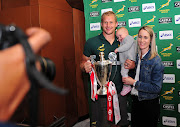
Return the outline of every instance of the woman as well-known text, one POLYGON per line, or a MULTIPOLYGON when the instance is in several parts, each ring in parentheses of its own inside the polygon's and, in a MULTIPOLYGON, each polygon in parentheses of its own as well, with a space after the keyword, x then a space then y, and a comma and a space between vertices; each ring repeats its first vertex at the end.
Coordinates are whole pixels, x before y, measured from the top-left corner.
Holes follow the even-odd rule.
POLYGON ((132 127, 157 127, 157 124, 159 116, 160 108, 159 99, 159 95, 162 87, 163 77, 164 67, 158 54, 156 50, 155 34, 154 33, 152 29, 148 26, 144 26, 139 30, 138 35, 138 55, 136 61, 136 72, 135 79, 128 77, 123 78, 123 80, 124 84, 128 84, 133 86, 133 88, 131 92, 132 96, 132 127))

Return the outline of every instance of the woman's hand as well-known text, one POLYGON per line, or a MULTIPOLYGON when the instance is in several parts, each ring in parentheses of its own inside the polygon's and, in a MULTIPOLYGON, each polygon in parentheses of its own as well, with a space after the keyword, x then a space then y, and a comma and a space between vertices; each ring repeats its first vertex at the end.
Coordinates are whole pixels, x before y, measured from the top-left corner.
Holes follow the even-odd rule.
POLYGON ((133 83, 137 80, 132 79, 134 78, 128 77, 123 77, 122 79, 123 83, 129 85, 133 85, 133 83))
POLYGON ((135 67, 135 61, 134 61, 127 59, 124 64, 125 69, 134 69, 135 67))

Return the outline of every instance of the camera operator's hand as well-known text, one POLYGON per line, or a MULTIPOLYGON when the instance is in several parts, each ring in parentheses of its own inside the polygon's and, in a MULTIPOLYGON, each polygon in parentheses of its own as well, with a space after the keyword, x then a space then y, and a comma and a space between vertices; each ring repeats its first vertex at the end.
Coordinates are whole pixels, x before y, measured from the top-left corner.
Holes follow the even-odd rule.
POLYGON ((26 34, 29 36, 28 40, 32 49, 33 49, 34 53, 36 53, 45 45, 51 40, 51 36, 50 36, 49 32, 46 31, 46 30, 36 27, 31 27, 33 28, 29 28, 26 30, 26 34))
MULTIPOLYGON (((10 47, 3 50, 0 50, 0 60, 1 58, 0 67, 0 117, 0 121, 7 121, 12 115, 17 107, 23 99, 27 92, 29 91, 30 87, 30 83, 28 79, 26 71, 25 58, 25 53, 23 48, 21 44, 17 44, 15 45, 10 47)), ((28 28, 26 32, 29 37, 28 40, 33 51, 36 53, 51 40, 51 38, 50 34, 46 30, 38 28, 28 28)))

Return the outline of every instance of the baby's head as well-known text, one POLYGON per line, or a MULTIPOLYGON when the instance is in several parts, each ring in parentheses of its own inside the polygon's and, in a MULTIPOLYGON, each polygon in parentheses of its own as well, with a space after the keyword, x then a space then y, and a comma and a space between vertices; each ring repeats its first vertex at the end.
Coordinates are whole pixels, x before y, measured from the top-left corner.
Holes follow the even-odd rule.
POLYGON ((119 28, 116 32, 116 37, 117 37, 119 42, 122 42, 124 38, 128 35, 129 35, 128 30, 124 27, 119 28))

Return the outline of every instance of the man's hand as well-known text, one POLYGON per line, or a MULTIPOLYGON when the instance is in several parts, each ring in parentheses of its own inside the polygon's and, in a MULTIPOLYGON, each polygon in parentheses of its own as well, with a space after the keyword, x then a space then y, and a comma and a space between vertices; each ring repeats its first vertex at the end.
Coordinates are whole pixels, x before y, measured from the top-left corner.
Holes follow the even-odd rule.
POLYGON ((84 72, 88 73, 92 71, 92 65, 89 59, 90 58, 84 55, 82 57, 82 61, 80 65, 81 70, 86 71, 84 72))

